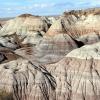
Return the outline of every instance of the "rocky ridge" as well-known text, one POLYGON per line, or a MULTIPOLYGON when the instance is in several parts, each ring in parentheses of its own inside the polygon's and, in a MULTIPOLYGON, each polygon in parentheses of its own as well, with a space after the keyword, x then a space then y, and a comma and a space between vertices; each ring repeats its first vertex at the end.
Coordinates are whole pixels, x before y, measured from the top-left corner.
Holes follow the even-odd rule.
POLYGON ((76 11, 64 12, 64 14, 56 19, 55 17, 47 17, 35 16, 28 14, 24 14, 10 20, 1 28, 0 33, 0 99, 3 100, 100 100, 100 88, 99 84, 100 74, 99 68, 100 52, 100 37, 99 33, 100 33, 99 23, 100 17, 99 13, 100 9, 98 8, 93 9, 82 10, 76 11))

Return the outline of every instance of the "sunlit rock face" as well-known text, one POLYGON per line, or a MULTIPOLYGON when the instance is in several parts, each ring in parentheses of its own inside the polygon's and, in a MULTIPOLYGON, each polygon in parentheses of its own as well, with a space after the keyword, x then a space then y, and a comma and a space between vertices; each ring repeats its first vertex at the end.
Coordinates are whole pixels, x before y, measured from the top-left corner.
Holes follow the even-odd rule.
POLYGON ((47 70, 49 70, 51 74, 55 77, 57 83, 56 94, 56 100, 85 100, 99 100, 100 98, 100 92, 99 94, 100 87, 99 83, 100 83, 99 79, 100 69, 99 71, 100 57, 99 53, 100 49, 100 42, 92 45, 87 45, 82 47, 78 49, 76 49, 72 51, 67 55, 60 61, 58 63, 46 65, 47 70))
MULTIPOLYGON (((85 10, 81 11, 83 10, 75 11, 66 12, 53 24, 51 25, 53 26, 51 26, 46 34, 48 37, 48 35, 53 36, 59 34, 68 34, 72 37, 76 39, 80 38, 80 36, 82 37, 83 35, 85 41, 86 37, 85 39, 84 35, 87 35, 94 34, 94 33, 98 35, 100 34, 100 24, 98 23, 100 20, 100 14, 99 16, 100 9, 87 9, 89 10, 85 10)), ((91 44, 91 41, 90 42, 91 44)))
POLYGON ((40 44, 38 44, 34 47, 28 47, 27 49, 27 47, 19 49, 18 49, 15 51, 16 53, 26 57, 28 59, 32 59, 32 61, 35 61, 39 63, 44 64, 53 63, 59 61, 61 59, 72 50, 76 48, 78 48, 78 44, 76 44, 74 40, 68 35, 67 34, 63 35, 64 34, 59 34, 59 35, 52 37, 45 37, 38 43, 40 44))
POLYGON ((100 26, 99 22, 100 18, 100 9, 89 9, 83 10, 66 12, 60 16, 35 16, 28 14, 24 14, 10 20, 6 22, 0 30, 0 100, 100 100, 100 93, 99 76, 100 70, 99 72, 100 48, 100 30, 99 26, 100 26))
POLYGON ((35 16, 28 14, 24 14, 22 15, 21 15, 15 18, 8 21, 7 21, 5 25, 3 25, 3 29, 2 27, 0 31, 0 36, 11 35, 15 33, 21 37, 23 38, 26 37, 25 41, 23 42, 25 45, 26 41, 28 43, 36 44, 43 36, 50 26, 48 22, 43 18, 39 16, 35 16))
POLYGON ((0 30, 1 30, 8 20, 12 19, 14 18, 0 18, 0 30))
POLYGON ((30 32, 33 32, 34 34, 34 31, 47 31, 48 27, 47 22, 46 24, 45 20, 42 20, 42 18, 38 16, 33 16, 28 14, 25 14, 21 15, 15 18, 8 21, 0 32, 0 35, 3 35, 7 33, 7 34, 11 34, 15 32, 18 34, 23 34, 24 35, 30 32))
POLYGON ((55 98, 55 96, 53 96, 55 92, 56 84, 56 82, 53 76, 47 71, 43 65, 40 65, 36 63, 30 61, 18 55, 17 55, 13 52, 9 50, 3 50, 0 49, 0 81, 0 99, 4 100, 8 100, 9 97, 13 98, 9 100, 12 100, 44 100, 50 100, 48 99, 54 100, 55 98), (4 98, 6 99, 1 99, 4 98))
POLYGON ((5 19, 1 18, 0 21, 0 29, 4 27, 2 26, 7 23, 6 22, 10 19, 9 18, 7 19, 3 18, 5 19))
POLYGON ((66 99, 73 100, 83 100, 85 97, 85 100, 99 100, 99 95, 100 97, 99 90, 100 89, 99 82, 99 63, 100 57, 99 53, 100 49, 99 44, 100 46, 100 42, 97 43, 92 45, 87 45, 77 49, 73 50, 56 63, 50 64, 41 64, 34 61, 31 61, 31 57, 27 59, 27 54, 25 59, 25 56, 20 56, 9 50, 3 50, 3 48, 0 52, 2 52, 0 55, 2 59, 0 59, 1 60, 0 69, 0 89, 13 96, 14 100, 18 100, 18 98, 21 100, 33 100, 34 97, 34 100, 68 100, 66 99))

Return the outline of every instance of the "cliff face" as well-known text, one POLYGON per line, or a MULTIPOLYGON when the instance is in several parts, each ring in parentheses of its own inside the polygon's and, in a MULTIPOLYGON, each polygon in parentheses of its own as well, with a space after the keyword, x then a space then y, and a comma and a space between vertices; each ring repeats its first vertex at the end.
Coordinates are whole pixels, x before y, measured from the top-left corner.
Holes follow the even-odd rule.
MULTIPOLYGON (((1 100, 9 100, 7 99, 11 97, 14 99, 8 99, 11 100, 34 100, 32 99, 37 100, 49 100, 51 94, 52 95, 53 95, 56 85, 56 83, 53 77, 47 70, 42 67, 44 66, 34 64, 33 62, 33 64, 29 62, 30 61, 24 59, 20 57, 15 60, 11 60, 8 62, 4 63, 0 65, 0 91, 1 89, 0 94, 1 95, 0 98, 1 100), (5 94, 6 94, 10 95, 6 97, 5 94), (5 98, 5 99, 1 99, 3 98, 5 98), (39 67, 41 66, 41 68, 39 67)), ((52 100, 54 99, 52 96, 52 100)))
POLYGON ((93 36, 94 32, 96 36, 96 34, 99 35, 100 31, 100 24, 98 23, 100 20, 100 16, 99 14, 100 10, 99 8, 97 9, 92 9, 84 10, 74 11, 74 10, 69 12, 65 12, 55 23, 51 26, 46 34, 48 37, 48 35, 53 36, 59 34, 68 34, 72 37, 76 39, 81 38, 79 37, 84 37, 84 39, 86 39, 85 36, 88 35, 89 37, 91 33, 93 36))
POLYGON ((13 95, 14 100, 18 100, 18 98, 21 100, 32 100, 34 97, 34 100, 67 100, 65 99, 74 100, 84 100, 82 99, 89 100, 99 100, 99 95, 100 97, 99 91, 100 87, 99 86, 99 64, 100 54, 99 56, 100 46, 99 48, 100 43, 98 41, 98 43, 91 45, 87 45, 80 48, 74 50, 69 53, 59 61, 57 63, 51 64, 47 64, 45 63, 43 67, 43 64, 35 62, 36 61, 31 61, 31 57, 27 58, 27 54, 26 57, 26 59, 23 55, 22 57, 8 50, 1 50, 2 54, 1 57, 2 57, 1 61, 2 63, 0 66, 0 89, 4 91, 9 94, 13 95), (5 61, 4 59, 3 61, 5 55, 6 57, 5 61))
POLYGON ((29 43, 33 43, 35 44, 40 40, 44 33, 48 30, 49 26, 49 23, 44 19, 42 17, 30 15, 31 14, 25 14, 21 15, 17 17, 6 22, 5 26, 4 24, 0 31, 0 36, 11 35, 15 33, 21 37, 26 39, 25 40, 24 42, 23 40, 23 42, 25 45, 27 41, 29 43))
POLYGON ((30 32, 39 31, 47 31, 48 27, 48 26, 45 20, 44 20, 40 17, 33 16, 31 15, 25 14, 23 15, 22 15, 10 20, 4 25, 2 30, 1 30, 0 34, 3 34, 4 36, 4 32, 6 34, 11 34, 12 31, 12 33, 16 32, 18 34, 25 34, 30 32))
POLYGON ((100 46, 99 48, 100 43, 96 43, 98 44, 89 45, 82 47, 78 49, 74 50, 67 55, 60 61, 57 63, 49 65, 46 65, 46 67, 55 78, 57 83, 56 94, 56 100, 85 100, 98 100, 100 99, 99 95, 100 96, 99 92, 100 88, 99 83, 99 76, 100 70, 99 72, 100 57, 99 52, 100 46))
POLYGON ((78 46, 75 42, 70 36, 66 35, 62 36, 64 35, 60 34, 59 35, 51 38, 52 37, 45 37, 39 42, 40 43, 35 46, 36 47, 31 47, 27 48, 29 47, 24 47, 16 50, 15 52, 20 55, 26 57, 28 59, 30 59, 31 57, 32 61, 36 61, 36 62, 44 64, 53 63, 59 61, 61 59, 72 50, 78 47, 78 46))
POLYGON ((45 17, 35 16, 28 14, 24 14, 10 20, 1 28, 0 33, 0 100, 100 100, 100 82, 99 80, 100 76, 100 72, 99 67, 100 61, 100 26, 99 22, 100 20, 99 9, 88 9, 86 10, 65 12, 62 16, 56 17, 58 18, 47 16, 45 17))

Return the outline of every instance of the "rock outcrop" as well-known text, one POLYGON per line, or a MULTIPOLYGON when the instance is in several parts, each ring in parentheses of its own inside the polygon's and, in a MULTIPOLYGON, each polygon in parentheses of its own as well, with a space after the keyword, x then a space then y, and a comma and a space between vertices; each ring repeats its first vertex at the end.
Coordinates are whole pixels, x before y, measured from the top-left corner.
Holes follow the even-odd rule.
POLYGON ((56 82, 54 78, 46 69, 43 65, 40 65, 34 62, 28 61, 30 60, 25 59, 22 57, 7 49, 0 49, 0 81, 0 99, 4 100, 8 100, 8 98, 10 98, 9 100, 41 100, 49 100, 50 97, 52 100, 56 98, 50 96, 55 94, 54 93, 56 86, 56 82), (3 99, 4 98, 6 99, 3 99))
POLYGON ((24 14, 17 17, 6 22, 3 26, 0 31, 0 100, 100 100, 100 72, 99 68, 100 62, 100 23, 99 25, 100 17, 100 9, 91 9, 75 11, 66 12, 61 16, 57 17, 47 16, 34 16, 30 14, 24 14))
POLYGON ((34 16, 30 14, 25 14, 18 16, 18 17, 11 19, 6 22, 7 23, 3 25, 3 29, 2 27, 0 31, 0 36, 11 35, 13 35, 15 33, 19 36, 23 38, 25 37, 25 40, 23 40, 23 44, 29 43, 33 44, 37 44, 42 38, 45 33, 48 30, 52 23, 47 17, 35 16, 34 16))
POLYGON ((100 49, 99 44, 100 46, 100 42, 97 43, 92 45, 87 45, 80 48, 74 50, 69 53, 59 61, 57 63, 49 64, 51 63, 47 64, 45 63, 44 65, 36 62, 35 60, 31 60, 31 57, 24 56, 19 53, 19 55, 18 55, 11 51, 1 49, 1 55, 0 53, 2 63, 0 66, 0 76, 0 89, 5 91, 7 94, 11 94, 11 96, 15 99, 13 100, 18 100, 18 98, 21 100, 32 100, 34 97, 34 100, 68 100, 66 99, 73 100, 84 100, 82 99, 89 100, 99 100, 100 95, 99 92, 100 87, 99 84, 99 63, 100 57, 99 53, 100 49), (4 59, 6 56, 6 62, 4 59), (5 75, 5 78, 1 77, 5 75), (50 79, 48 82, 48 78, 50 79), (12 58, 14 59, 9 59, 12 58), (47 77, 46 75, 47 73, 47 77), (52 86, 53 84, 53 88, 52 86))
POLYGON ((12 34, 15 32, 18 34, 25 34, 23 35, 28 34, 33 32, 34 34, 34 31, 42 31, 46 32, 48 30, 48 26, 45 20, 41 20, 43 19, 40 17, 34 16, 27 14, 23 14, 25 15, 21 15, 17 17, 6 22, 6 24, 2 27, 4 28, 0 31, 0 35, 9 34, 11 35, 12 34))
POLYGON ((99 94, 100 87, 99 82, 100 84, 100 72, 99 68, 100 60, 100 53, 99 55, 100 47, 100 42, 92 45, 87 45, 82 47, 78 49, 76 49, 71 52, 67 55, 60 61, 59 62, 54 64, 46 65, 47 70, 49 70, 51 74, 55 77, 57 83, 56 94, 56 100, 99 100, 100 98, 100 92, 99 94))
POLYGON ((66 35, 60 34, 59 35, 52 37, 45 37, 34 47, 27 47, 18 49, 15 51, 16 53, 21 55, 29 59, 32 59, 34 62, 34 60, 38 62, 39 63, 45 64, 52 63, 59 61, 61 59, 72 50, 76 48, 78 48, 79 44, 76 44, 76 43, 69 35, 65 34, 66 35))
POLYGON ((61 16, 50 28, 46 34, 48 37, 48 35, 53 36, 59 34, 67 34, 74 38, 75 39, 77 39, 83 36, 83 38, 85 34, 86 35, 94 34, 94 33, 98 35, 100 34, 100 24, 98 23, 100 20, 100 14, 99 16, 100 9, 87 9, 89 10, 85 10, 81 11, 83 10, 75 11, 65 12, 64 15, 61 16))

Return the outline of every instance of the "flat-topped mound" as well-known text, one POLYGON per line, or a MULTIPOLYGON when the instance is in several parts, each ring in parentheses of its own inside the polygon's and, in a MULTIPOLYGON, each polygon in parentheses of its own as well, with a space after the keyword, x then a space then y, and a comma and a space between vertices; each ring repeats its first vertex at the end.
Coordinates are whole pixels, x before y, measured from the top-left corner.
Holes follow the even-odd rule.
POLYGON ((37 16, 30 14, 24 14, 17 16, 20 17, 31 17, 29 16, 34 17, 39 17, 41 16, 37 16))

